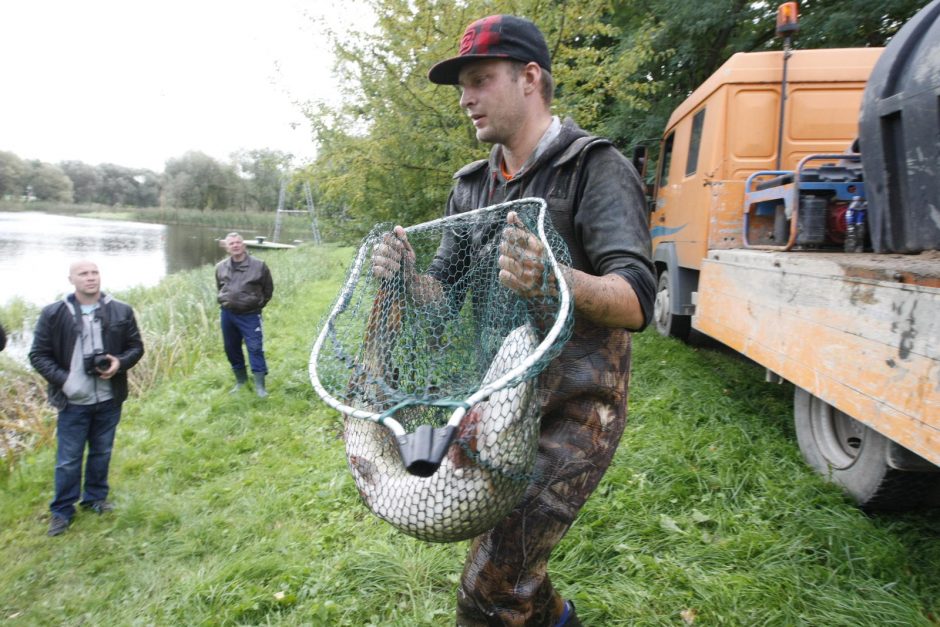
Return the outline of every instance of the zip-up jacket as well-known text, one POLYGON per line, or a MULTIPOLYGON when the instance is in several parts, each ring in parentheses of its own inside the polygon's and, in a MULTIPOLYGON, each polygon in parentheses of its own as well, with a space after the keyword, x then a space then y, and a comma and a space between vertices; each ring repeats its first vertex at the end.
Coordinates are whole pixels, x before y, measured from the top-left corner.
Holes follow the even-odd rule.
POLYGON ((247 254, 241 262, 236 262, 230 257, 218 263, 215 269, 216 282, 218 291, 218 303, 224 308, 239 314, 260 312, 271 299, 274 289, 273 281, 270 271, 264 262, 247 254))
MULTIPOLYGON (((60 410, 66 407, 68 399, 62 389, 69 376, 74 350, 82 328, 80 307, 73 293, 64 299, 43 308, 37 323, 29 356, 30 363, 48 383, 48 396, 50 404, 60 410)), ((99 314, 101 322, 103 350, 118 359, 121 368, 110 380, 112 397, 116 403, 123 403, 128 396, 127 371, 139 361, 145 352, 133 310, 129 305, 102 293, 99 302, 99 314)))

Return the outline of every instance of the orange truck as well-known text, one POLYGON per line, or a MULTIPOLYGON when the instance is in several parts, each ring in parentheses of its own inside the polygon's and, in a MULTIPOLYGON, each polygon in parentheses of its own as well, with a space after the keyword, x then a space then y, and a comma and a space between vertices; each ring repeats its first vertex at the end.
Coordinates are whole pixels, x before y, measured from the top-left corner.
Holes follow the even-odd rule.
POLYGON ((673 112, 662 139, 652 194, 650 223, 658 281, 654 323, 660 333, 686 339, 692 328, 717 340, 766 368, 769 382, 790 381, 794 386, 794 417, 798 444, 807 462, 867 509, 902 509, 940 502, 940 113, 940 0, 933 0, 909 21, 885 48, 791 50, 788 39, 797 28, 795 3, 785 3, 778 14, 778 31, 785 39, 784 50, 735 54, 673 112))

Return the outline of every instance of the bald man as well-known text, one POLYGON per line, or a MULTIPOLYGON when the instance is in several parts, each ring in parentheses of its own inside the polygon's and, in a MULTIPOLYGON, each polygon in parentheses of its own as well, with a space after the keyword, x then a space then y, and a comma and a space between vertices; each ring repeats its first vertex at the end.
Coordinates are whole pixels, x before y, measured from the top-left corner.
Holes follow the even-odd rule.
POLYGON ((114 506, 107 499, 109 493, 108 472, 114 439, 123 404, 128 394, 127 371, 141 359, 144 349, 132 307, 100 292, 100 273, 97 265, 88 259, 71 263, 68 278, 75 292, 43 309, 37 323, 29 356, 30 363, 48 383, 48 401, 58 410, 55 479, 55 495, 50 505, 49 536, 58 536, 68 529, 76 512, 75 504, 81 499, 81 507, 99 514, 112 511, 114 506), (82 490, 82 464, 86 446, 88 450, 84 471, 84 486, 82 490))

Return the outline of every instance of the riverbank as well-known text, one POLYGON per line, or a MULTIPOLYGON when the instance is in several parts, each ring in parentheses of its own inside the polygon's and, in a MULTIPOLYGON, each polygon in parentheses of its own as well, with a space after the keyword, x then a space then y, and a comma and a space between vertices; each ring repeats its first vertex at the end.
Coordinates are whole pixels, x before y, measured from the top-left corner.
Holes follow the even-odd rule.
MULTIPOLYGON (((258 252, 270 264, 278 287, 264 318, 271 397, 226 393, 233 383, 219 340, 210 267, 167 277, 159 286, 120 294, 137 309, 148 352, 131 374, 133 390, 118 432, 110 478, 117 511, 106 516, 79 513, 66 535, 45 537, 54 459, 52 444, 40 446, 0 475, 0 621, 26 625, 58 624, 433 626, 452 624, 455 593, 467 544, 424 544, 397 533, 363 508, 345 463, 339 418, 319 401, 308 380, 307 365, 318 323, 338 292, 352 249, 302 246, 291 251, 258 252)), ((869 518, 804 466, 793 439, 789 387, 763 384, 763 371, 732 356, 689 346, 647 332, 635 335, 630 422, 610 471, 552 558, 552 581, 575 602, 585 625, 838 625, 930 627, 939 615, 940 524, 933 513, 869 518)))

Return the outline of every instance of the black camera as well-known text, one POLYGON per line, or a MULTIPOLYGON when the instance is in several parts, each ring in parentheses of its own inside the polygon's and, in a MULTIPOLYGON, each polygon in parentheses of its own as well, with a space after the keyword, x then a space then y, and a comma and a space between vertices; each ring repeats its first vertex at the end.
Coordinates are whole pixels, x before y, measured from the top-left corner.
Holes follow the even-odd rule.
POLYGON ((104 351, 100 349, 95 349, 92 355, 83 355, 85 373, 89 375, 96 376, 100 374, 100 371, 107 370, 111 364, 110 359, 104 351))

